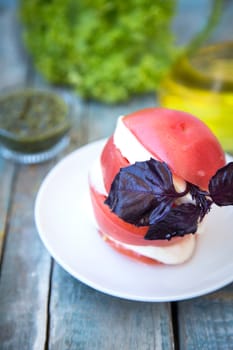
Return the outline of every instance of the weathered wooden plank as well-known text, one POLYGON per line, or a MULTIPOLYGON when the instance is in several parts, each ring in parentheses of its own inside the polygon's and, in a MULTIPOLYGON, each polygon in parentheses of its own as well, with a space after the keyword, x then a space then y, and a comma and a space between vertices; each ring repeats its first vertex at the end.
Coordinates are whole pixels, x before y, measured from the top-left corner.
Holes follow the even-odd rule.
MULTIPOLYGON (((0 337, 1 349, 33 349, 38 350, 43 349, 47 341, 47 315, 48 298, 50 291, 50 278, 51 258, 42 244, 38 236, 34 222, 34 201, 40 185, 45 176, 58 160, 71 151, 80 143, 84 142, 85 132, 82 131, 82 123, 79 122, 82 115, 82 106, 78 103, 74 112, 74 123, 71 132, 71 137, 72 141, 70 147, 63 152, 56 158, 53 161, 32 166, 23 166, 15 165, 17 172, 16 181, 13 189, 12 200, 12 207, 9 216, 9 223, 2 267, 2 271, 0 289, 0 337)), ((13 163, 8 162, 8 167, 13 166, 13 163)))
POLYGON ((174 349, 169 304, 165 303, 147 303, 130 301, 114 298, 96 291, 86 286, 72 277, 55 263, 52 284, 53 286, 51 295, 50 312, 49 345, 49 350, 62 350, 66 349, 73 350, 96 350, 117 350, 121 349, 128 350, 164 349, 165 350, 174 349))
POLYGON ((8 209, 10 205, 11 191, 12 184, 14 172, 14 164, 6 161, 0 157, 0 211, 0 261, 1 263, 2 252, 4 244, 5 237, 6 231, 7 219, 8 209))
POLYGON ((179 316, 179 327, 180 349, 183 350, 189 349, 190 350, 228 350, 233 349, 233 283, 231 285, 217 292, 188 301, 180 302, 178 306, 179 316))
MULTIPOLYGON (((21 55, 18 50, 19 48, 17 40, 19 39, 19 35, 18 24, 16 19, 17 15, 13 3, 3 2, 0 11, 0 72, 1 76, 0 83, 0 90, 20 82, 24 79, 26 72, 26 67, 21 55)), ((7 212, 9 205, 12 181, 14 170, 14 165, 0 158, 0 175, 1 173, 0 182, 0 262, 1 258, 5 235, 7 212)))
POLYGON ((68 151, 68 153, 87 143, 88 127, 88 119, 87 102, 78 96, 74 93, 70 91, 66 92, 68 96, 67 101, 70 105, 71 107, 71 111, 72 127, 70 133, 70 145, 68 151))
POLYGON ((26 78, 27 63, 25 60, 21 39, 21 32, 18 20, 17 19, 17 14, 16 9, 12 8, 0 11, 0 72, 1 76, 0 83, 0 89, 21 83, 26 78))
POLYGON ((147 94, 149 95, 140 96, 133 98, 129 101, 125 103, 113 105, 104 104, 97 102, 93 101, 88 103, 86 114, 86 119, 87 117, 89 127, 88 132, 88 141, 90 142, 104 137, 108 137, 113 131, 116 124, 117 118, 121 115, 125 115, 143 108, 152 107, 156 106, 156 99, 155 94, 147 94))
POLYGON ((6 8, 8 9, 11 8, 15 8, 17 5, 18 1, 16 0, 1 0, 0 4, 0 8, 4 8, 2 9, 6 8))
POLYGON ((1 349, 12 349, 37 350, 44 349, 44 345, 46 341, 47 317, 47 303, 49 291, 49 281, 50 275, 51 259, 49 255, 45 250, 38 236, 34 222, 34 203, 35 197, 42 179, 51 167, 52 163, 49 163, 38 166, 19 166, 13 190, 12 199, 12 206, 9 215, 8 229, 3 257, 2 266, 0 290, 0 337, 1 349))

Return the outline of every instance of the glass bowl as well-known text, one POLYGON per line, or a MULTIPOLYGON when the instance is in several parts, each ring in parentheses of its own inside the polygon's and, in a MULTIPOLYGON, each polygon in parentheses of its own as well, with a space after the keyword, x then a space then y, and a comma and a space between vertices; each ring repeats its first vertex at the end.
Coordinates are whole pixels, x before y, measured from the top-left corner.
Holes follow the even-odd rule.
POLYGON ((69 105, 63 95, 50 89, 31 87, 16 87, 1 93, 0 96, 0 152, 3 157, 22 163, 37 163, 45 161, 55 156, 69 144, 69 131, 71 126, 70 111, 69 105))

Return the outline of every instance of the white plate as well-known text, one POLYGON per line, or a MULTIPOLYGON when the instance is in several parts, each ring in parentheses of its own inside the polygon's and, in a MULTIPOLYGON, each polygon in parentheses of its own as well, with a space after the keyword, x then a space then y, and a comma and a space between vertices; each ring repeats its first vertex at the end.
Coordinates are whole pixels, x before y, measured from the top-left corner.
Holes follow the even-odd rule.
POLYGON ((111 295, 132 300, 145 301, 172 301, 190 298, 202 295, 218 289, 233 281, 233 228, 232 223, 233 207, 212 208, 207 221, 206 232, 198 237, 197 247, 193 258, 185 264, 176 266, 150 266, 130 259, 116 252, 101 239, 95 228, 88 190, 88 170, 93 160, 99 155, 104 144, 103 140, 82 147, 62 160, 47 176, 42 184, 37 196, 35 208, 35 219, 39 234, 44 244, 50 253, 59 264, 72 275, 84 283, 98 290, 111 295))

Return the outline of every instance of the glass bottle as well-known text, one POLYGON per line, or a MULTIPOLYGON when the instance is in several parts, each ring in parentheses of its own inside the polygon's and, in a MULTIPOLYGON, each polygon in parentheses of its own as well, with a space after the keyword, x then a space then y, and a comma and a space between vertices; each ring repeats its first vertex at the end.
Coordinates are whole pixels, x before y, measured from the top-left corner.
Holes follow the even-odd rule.
POLYGON ((201 35, 196 37, 181 56, 176 60, 168 74, 162 82, 158 94, 158 98, 159 104, 165 107, 186 111, 200 118, 209 126, 219 139, 224 149, 229 152, 233 152, 233 27, 232 23, 233 7, 233 0, 223 1, 216 0, 212 3, 213 9, 207 28, 212 33, 202 42, 201 35))

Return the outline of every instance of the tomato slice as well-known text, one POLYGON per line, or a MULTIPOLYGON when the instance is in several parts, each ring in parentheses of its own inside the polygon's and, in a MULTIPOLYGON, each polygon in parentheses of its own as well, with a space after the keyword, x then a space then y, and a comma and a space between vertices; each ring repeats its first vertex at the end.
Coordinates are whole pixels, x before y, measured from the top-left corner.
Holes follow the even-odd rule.
POLYGON ((115 239, 129 244, 144 245, 144 242, 146 242, 143 237, 144 237, 147 231, 147 227, 137 227, 124 221, 111 211, 108 205, 104 204, 105 198, 107 197, 95 190, 95 189, 91 184, 90 189, 91 199, 95 216, 99 227, 101 231, 109 235, 115 239))
POLYGON ((108 192, 109 192, 114 178, 121 168, 129 165, 129 163, 126 158, 122 156, 120 151, 116 148, 113 142, 113 137, 114 136, 110 137, 105 146, 103 149, 101 156, 101 163, 103 178, 104 184, 107 191, 108 192))
POLYGON ((185 112, 161 108, 148 108, 128 115, 123 118, 123 122, 146 149, 157 158, 167 163, 175 174, 188 181, 204 189, 208 188, 209 181, 219 168, 225 165, 225 156, 221 146, 214 134, 210 130, 202 121, 191 115, 185 112))
POLYGON ((132 259, 142 262, 146 264, 152 265, 163 264, 163 263, 156 260, 142 255, 134 251, 128 249, 123 246, 124 245, 117 244, 113 241, 110 239, 99 230, 99 233, 102 237, 104 241, 110 245, 113 249, 122 254, 132 259))
POLYGON ((170 246, 174 244, 178 244, 185 238, 181 237, 175 237, 170 240, 145 240, 144 237, 149 227, 147 226, 138 227, 132 224, 128 223, 124 221, 111 211, 108 205, 104 204, 106 196, 100 193, 94 188, 93 184, 90 184, 90 194, 93 208, 96 220, 100 231, 106 234, 114 239, 123 243, 134 245, 147 246, 155 246, 166 247, 170 246))

